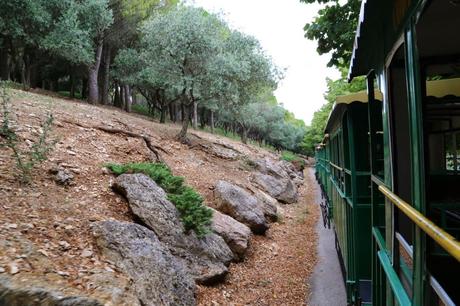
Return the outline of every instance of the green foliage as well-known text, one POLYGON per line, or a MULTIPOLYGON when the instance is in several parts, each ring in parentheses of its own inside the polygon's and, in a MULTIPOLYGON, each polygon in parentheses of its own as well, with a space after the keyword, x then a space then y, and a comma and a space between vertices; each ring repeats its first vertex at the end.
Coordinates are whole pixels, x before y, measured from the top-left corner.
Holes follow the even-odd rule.
POLYGON ((56 140, 49 140, 53 122, 53 118, 52 114, 48 114, 45 120, 41 125, 41 130, 38 137, 30 147, 17 135, 16 131, 12 128, 10 116, 11 114, 10 97, 4 85, 0 86, 1 111, 2 121, 0 129, 0 148, 4 147, 9 148, 12 152, 12 156, 16 163, 16 167, 19 172, 19 178, 20 182, 26 184, 30 183, 32 176, 32 170, 39 164, 46 160, 50 152, 54 147, 56 140))
POLYGON ((89 66, 94 62, 96 49, 103 37, 104 31, 107 30, 113 21, 113 13, 109 6, 108 0, 101 0, 69 1, 63 1, 59 8, 59 13, 47 36, 43 39, 42 48, 55 55, 75 65, 81 64, 89 66))
POLYGON ((184 177, 174 176, 169 168, 165 164, 157 163, 130 163, 125 165, 115 164, 107 164, 106 167, 111 170, 114 174, 119 175, 126 173, 144 173, 154 180, 157 184, 167 192, 169 200, 174 203, 179 212, 186 231, 192 230, 200 237, 208 233, 212 218, 212 211, 203 204, 203 198, 192 188, 184 185, 184 177))
POLYGON ((303 168, 305 166, 305 162, 303 158, 301 158, 292 152, 288 151, 283 151, 281 155, 281 159, 292 163, 297 166, 299 166, 303 168))
POLYGON ((331 53, 331 59, 328 64, 328 66, 344 67, 348 68, 352 52, 356 28, 358 21, 361 0, 347 0, 346 2, 334 0, 299 0, 305 3, 318 3, 327 5, 318 12, 318 16, 310 23, 305 25, 305 36, 309 39, 318 41, 317 53, 322 54, 331 53))
POLYGON ((308 155, 313 156, 315 148, 322 140, 324 136, 324 132, 329 115, 336 100, 337 96, 344 95, 365 90, 366 86, 365 78, 361 77, 356 78, 350 83, 348 83, 345 76, 344 69, 342 69, 343 78, 336 80, 327 79, 328 90, 324 96, 327 101, 319 110, 314 113, 312 121, 306 132, 301 145, 304 151, 308 155))

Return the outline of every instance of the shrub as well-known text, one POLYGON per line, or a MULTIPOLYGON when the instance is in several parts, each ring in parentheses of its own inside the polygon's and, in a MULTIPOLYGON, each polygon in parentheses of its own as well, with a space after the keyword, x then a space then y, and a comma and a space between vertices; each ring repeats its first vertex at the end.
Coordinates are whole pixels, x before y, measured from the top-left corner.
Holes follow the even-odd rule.
POLYGON ((47 159, 48 155, 56 143, 56 140, 49 140, 49 138, 54 118, 53 118, 52 114, 48 114, 46 118, 41 125, 41 130, 37 138, 30 147, 18 136, 16 132, 11 126, 11 122, 10 115, 11 111, 10 106, 10 98, 5 85, 1 84, 0 88, 1 110, 2 121, 0 129, 0 135, 2 142, 0 143, 0 147, 7 147, 12 151, 12 155, 16 163, 16 167, 19 172, 19 178, 21 183, 29 184, 32 176, 32 170, 39 164, 47 159))
POLYGON ((305 161, 301 158, 299 157, 295 154, 289 151, 283 151, 281 157, 281 159, 292 163, 296 166, 299 165, 303 168, 305 165, 305 161))
POLYGON ((193 230, 200 238, 209 232, 209 228, 212 218, 212 211, 203 204, 203 199, 193 188, 184 185, 184 178, 172 175, 171 171, 165 164, 159 163, 130 163, 125 165, 115 164, 107 164, 106 167, 111 170, 114 174, 119 175, 125 173, 144 173, 154 180, 159 186, 165 190, 168 195, 168 199, 175 205, 179 212, 186 231, 193 230))

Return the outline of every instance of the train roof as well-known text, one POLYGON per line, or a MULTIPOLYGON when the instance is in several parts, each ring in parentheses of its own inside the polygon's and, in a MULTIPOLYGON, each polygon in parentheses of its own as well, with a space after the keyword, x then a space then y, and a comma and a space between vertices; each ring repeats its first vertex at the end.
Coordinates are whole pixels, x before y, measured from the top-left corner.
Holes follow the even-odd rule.
MULTIPOLYGON (((329 115, 325 129, 325 133, 331 132, 334 123, 346 110, 349 105, 353 103, 368 103, 368 96, 367 91, 361 91, 359 92, 353 93, 346 95, 338 96, 329 115)), ((447 79, 428 81, 426 85, 427 95, 428 97, 441 98, 452 96, 460 97, 460 78, 454 78, 450 79, 447 79)), ((375 99, 379 101, 383 101, 383 94, 379 90, 375 90, 375 99)))
POLYGON ((371 69, 382 69, 386 57, 394 44, 399 38, 403 30, 404 26, 414 12, 414 8, 423 0, 415 0, 411 1, 401 0, 362 0, 361 7, 355 38, 348 77, 350 81, 356 76, 367 75, 371 69))

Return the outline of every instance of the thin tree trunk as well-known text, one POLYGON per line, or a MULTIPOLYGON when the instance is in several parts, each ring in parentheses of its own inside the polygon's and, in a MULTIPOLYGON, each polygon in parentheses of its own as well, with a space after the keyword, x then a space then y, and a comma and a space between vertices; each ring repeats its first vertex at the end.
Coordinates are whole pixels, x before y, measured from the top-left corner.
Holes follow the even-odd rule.
POLYGON ((241 139, 244 144, 248 144, 247 143, 248 137, 247 139, 248 132, 246 128, 242 127, 241 138, 241 139))
POLYGON ((83 80, 82 78, 82 82, 81 95, 82 99, 83 99, 87 98, 88 88, 88 80, 84 78, 83 80))
POLYGON ((110 73, 111 53, 111 49, 109 44, 104 45, 104 61, 103 59, 104 66, 102 78, 102 91, 101 95, 102 97, 101 102, 104 106, 109 104, 109 96, 110 76, 109 78, 110 73))
POLYGON ((129 85, 124 85, 124 93, 125 99, 124 108, 126 112, 131 112, 132 100, 131 101, 130 89, 129 85))
POLYGON ((195 130, 198 128, 198 108, 197 103, 195 100, 193 103, 193 115, 192 119, 193 127, 195 130))
POLYGON ((121 101, 120 92, 120 88, 118 84, 115 84, 115 90, 114 99, 113 103, 115 107, 120 107, 122 105, 121 101))
POLYGON ((182 122, 186 120, 187 120, 189 119, 185 117, 185 107, 183 103, 181 103, 181 120, 182 122))
POLYGON ((170 121, 175 123, 175 103, 170 103, 169 105, 169 109, 170 121))
POLYGON ((165 123, 166 121, 166 111, 167 109, 165 105, 163 105, 161 106, 160 117, 160 123, 165 123))
POLYGON ((89 67, 88 72, 88 102, 91 104, 97 104, 98 102, 99 95, 98 90, 99 92, 98 81, 98 74, 101 60, 101 56, 103 47, 103 42, 101 39, 98 43, 96 51, 95 62, 89 67))
POLYGON ((70 75, 70 96, 72 99, 75 98, 75 78, 72 72, 70 75))
POLYGON ((0 48, 0 80, 9 80, 10 74, 9 58, 8 53, 8 48, 4 45, 5 43, 5 39, 3 36, 3 44, 0 48))
POLYGON ((214 134, 214 127, 215 129, 214 123, 215 125, 214 120, 214 111, 211 111, 210 114, 210 121, 211 129, 211 133, 214 134))
POLYGON ((177 134, 177 138, 180 142, 185 143, 187 142, 187 132, 189 123, 190 105, 186 105, 182 104, 183 108, 183 113, 182 128, 178 135, 177 134))

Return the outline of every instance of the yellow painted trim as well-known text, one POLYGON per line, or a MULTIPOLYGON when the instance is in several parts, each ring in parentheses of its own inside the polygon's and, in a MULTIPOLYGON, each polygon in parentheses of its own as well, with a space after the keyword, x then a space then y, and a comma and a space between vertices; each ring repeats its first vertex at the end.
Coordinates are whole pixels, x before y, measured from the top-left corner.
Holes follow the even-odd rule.
MULTIPOLYGON (((368 95, 367 91, 359 91, 361 92, 354 93, 347 95, 337 96, 336 100, 336 104, 349 104, 355 102, 368 103, 368 95)), ((381 101, 383 101, 383 97, 382 93, 378 90, 376 90, 375 93, 375 99, 381 101)))
POLYGON ((343 171, 343 168, 338 166, 338 165, 335 164, 331 162, 329 162, 330 165, 340 171, 343 171))
POLYGON ((439 227, 410 205, 404 201, 387 188, 381 185, 377 188, 385 195, 385 197, 389 200, 396 206, 408 217, 421 229, 434 240, 446 251, 460 262, 460 243, 452 236, 439 227))
POLYGON ((448 79, 432 81, 428 81, 426 85, 427 87, 427 96, 431 96, 440 98, 444 97, 448 95, 460 96, 460 78, 455 78, 453 79, 448 79))

